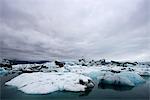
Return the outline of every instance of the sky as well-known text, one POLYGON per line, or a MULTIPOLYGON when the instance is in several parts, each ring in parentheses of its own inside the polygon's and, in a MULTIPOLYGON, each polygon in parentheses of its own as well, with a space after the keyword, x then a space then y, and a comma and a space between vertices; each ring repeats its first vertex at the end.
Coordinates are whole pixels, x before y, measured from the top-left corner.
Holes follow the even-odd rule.
POLYGON ((150 23, 150 0, 0 0, 0 57, 2 58, 24 60, 38 60, 71 59, 77 59, 82 57, 90 59, 103 59, 125 61, 150 61, 150 29, 149 31, 150 23))

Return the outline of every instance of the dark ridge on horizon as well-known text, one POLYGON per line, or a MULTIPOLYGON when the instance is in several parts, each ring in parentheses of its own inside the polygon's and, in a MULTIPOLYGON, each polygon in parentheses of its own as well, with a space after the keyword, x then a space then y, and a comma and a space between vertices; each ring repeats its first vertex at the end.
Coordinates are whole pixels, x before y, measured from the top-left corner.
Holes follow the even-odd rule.
MULTIPOLYGON (((2 59, 2 61, 6 60, 4 61, 9 61, 12 65, 21 64, 42 64, 48 62, 55 61, 59 61, 64 62, 68 60, 57 60, 59 59, 51 60, 24 60, 10 59, 2 59)), ((111 62, 111 61, 123 63, 126 62, 130 62, 135 63, 136 62, 142 64, 150 64, 150 61, 143 62, 135 61, 123 61, 111 60, 107 61, 106 59, 102 59, 96 60, 92 59, 95 61, 104 60, 107 62, 111 62)), ((80 59, 80 58, 78 59, 70 60, 72 61, 76 61, 80 59)), ((90 61, 92 60, 88 60, 86 59, 84 60, 90 61)), ((81 58, 81 59, 82 59, 83 58, 81 58)))
POLYGON ((14 59, 16 60, 12 59, 2 59, 5 60, 9 61, 12 65, 21 64, 42 64, 47 62, 51 62, 47 60, 18 60, 14 59))

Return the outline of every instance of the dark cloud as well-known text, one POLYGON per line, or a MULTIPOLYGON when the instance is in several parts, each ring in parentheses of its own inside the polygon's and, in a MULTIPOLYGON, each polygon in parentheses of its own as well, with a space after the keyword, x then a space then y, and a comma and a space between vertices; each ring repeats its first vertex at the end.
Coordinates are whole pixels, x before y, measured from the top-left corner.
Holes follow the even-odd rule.
POLYGON ((116 1, 108 0, 103 1, 93 0, 43 0, 32 0, 28 1, 24 0, 0 0, 1 9, 0 10, 0 41, 1 45, 0 50, 1 56, 2 58, 21 59, 29 60, 56 59, 75 59, 83 56, 88 58, 97 59, 103 58, 116 60, 149 61, 150 57, 150 36, 148 28, 150 26, 149 19, 149 0, 114 0, 116 1))

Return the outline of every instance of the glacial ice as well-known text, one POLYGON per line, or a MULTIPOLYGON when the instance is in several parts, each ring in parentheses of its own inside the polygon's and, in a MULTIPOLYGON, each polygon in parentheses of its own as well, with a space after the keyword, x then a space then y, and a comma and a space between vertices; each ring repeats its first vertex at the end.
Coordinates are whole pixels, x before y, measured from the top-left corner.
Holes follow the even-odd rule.
POLYGON ((33 73, 25 73, 20 75, 6 83, 6 85, 9 85, 17 87, 20 90, 28 94, 45 94, 57 91, 64 91, 62 90, 69 91, 86 91, 87 87, 88 88, 94 87, 94 84, 91 78, 84 76, 80 74, 70 73, 71 72, 65 73, 50 73, 37 72, 33 73))
POLYGON ((42 64, 26 64, 12 65, 12 69, 15 70, 31 71, 36 72, 40 71, 41 72, 69 72, 69 71, 71 72, 80 73, 91 76, 92 77, 97 77, 95 76, 99 74, 99 71, 109 71, 113 70, 114 71, 118 71, 122 72, 127 71, 134 72, 142 76, 144 75, 145 76, 150 76, 150 67, 148 65, 144 65, 138 64, 134 66, 132 64, 132 66, 129 64, 125 64, 127 65, 126 67, 120 66, 118 66, 114 64, 101 65, 100 62, 97 61, 96 64, 93 60, 91 63, 82 61, 81 62, 69 61, 67 62, 66 60, 64 67, 60 68, 56 65, 54 61, 50 62, 49 62, 42 64), (42 66, 46 66, 46 68, 42 68, 42 66), (38 66, 40 67, 35 67, 38 66))
POLYGON ((116 73, 108 72, 104 72, 103 75, 99 76, 98 79, 99 79, 101 84, 107 84, 116 85, 131 86, 135 86, 141 83, 145 82, 145 81, 141 76, 136 73, 132 72, 124 72, 116 73))
POLYGON ((87 62, 83 60, 79 61, 81 62, 67 61, 69 62, 66 61, 64 66, 62 67, 58 66, 54 61, 45 63, 43 64, 28 64, 12 65, 12 69, 14 70, 21 71, 25 71, 21 75, 17 77, 6 83, 8 85, 16 86, 20 90, 26 93, 31 94, 44 94, 53 92, 58 91, 84 91, 89 87, 93 87, 94 85, 95 84, 91 81, 97 79, 98 79, 100 84, 118 85, 123 86, 135 86, 144 82, 146 81, 140 76, 144 75, 149 76, 150 74, 150 69, 149 65, 144 65, 138 64, 134 65, 130 64, 122 65, 117 65, 114 63, 109 63, 105 64, 104 61, 100 61, 94 62, 96 61, 87 62), (24 73, 26 71, 32 72, 34 73, 24 73))
POLYGON ((97 75, 98 77, 101 73, 100 67, 94 67, 96 66, 92 67, 89 67, 77 65, 73 65, 75 66, 69 66, 65 67, 67 70, 73 73, 77 73, 80 74, 93 78, 97 78, 97 75))
POLYGON ((3 68, 0 68, 0 76, 3 76, 9 72, 3 68))

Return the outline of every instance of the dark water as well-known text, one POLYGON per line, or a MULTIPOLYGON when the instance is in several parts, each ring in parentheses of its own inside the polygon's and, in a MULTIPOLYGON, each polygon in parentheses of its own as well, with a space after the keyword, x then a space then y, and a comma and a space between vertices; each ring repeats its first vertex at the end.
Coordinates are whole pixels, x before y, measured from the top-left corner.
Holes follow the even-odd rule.
POLYGON ((22 92, 18 90, 17 89, 17 88, 9 86, 5 86, 4 83, 6 81, 10 80, 10 78, 15 76, 17 75, 10 75, 12 76, 3 77, 1 80, 1 100, 85 100, 83 99, 90 100, 150 100, 150 77, 143 77, 146 79, 146 83, 144 83, 133 88, 131 87, 118 87, 106 85, 98 85, 98 83, 96 79, 95 82, 97 82, 95 87, 90 91, 91 90, 84 92, 56 92, 44 95, 29 95, 22 92))

